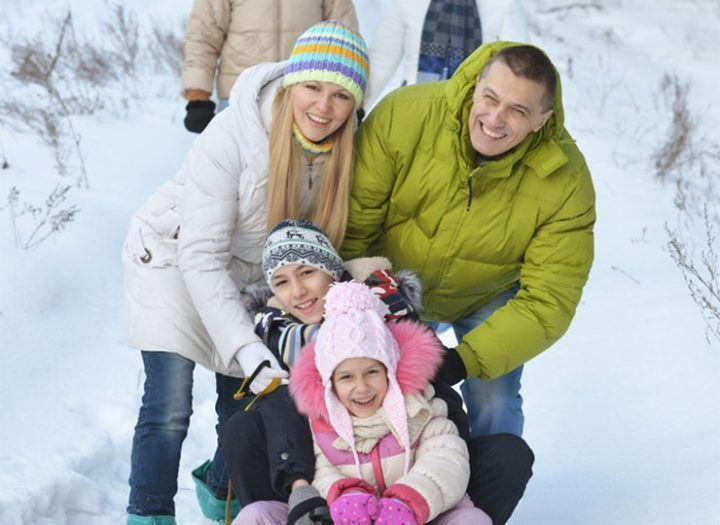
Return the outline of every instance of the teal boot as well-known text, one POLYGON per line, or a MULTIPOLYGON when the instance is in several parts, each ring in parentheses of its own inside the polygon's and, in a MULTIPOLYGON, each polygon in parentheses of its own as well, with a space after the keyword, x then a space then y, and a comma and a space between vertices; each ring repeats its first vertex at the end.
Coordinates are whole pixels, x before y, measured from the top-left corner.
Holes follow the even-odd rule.
MULTIPOLYGON (((205 481, 207 472, 211 465, 211 459, 207 461, 192 471, 192 477, 196 487, 196 496, 203 514, 208 519, 220 523, 225 523, 225 517, 226 501, 215 496, 205 481)), ((240 511, 240 504, 236 498, 232 498, 230 511, 231 519, 234 519, 240 511)))
POLYGON ((132 514, 128 516, 126 525, 176 525, 175 517, 167 515, 149 516, 141 516, 132 514))

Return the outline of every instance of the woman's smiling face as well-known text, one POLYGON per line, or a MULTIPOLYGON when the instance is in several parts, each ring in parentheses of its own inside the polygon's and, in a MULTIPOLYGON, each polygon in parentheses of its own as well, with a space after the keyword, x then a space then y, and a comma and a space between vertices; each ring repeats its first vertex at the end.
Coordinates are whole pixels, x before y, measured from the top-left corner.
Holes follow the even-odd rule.
POLYGON ((331 135, 343 125, 353 112, 355 104, 354 98, 350 92, 336 84, 330 82, 316 81, 306 81, 292 86, 292 102, 293 118, 295 123, 306 138, 314 142, 319 142, 331 135))

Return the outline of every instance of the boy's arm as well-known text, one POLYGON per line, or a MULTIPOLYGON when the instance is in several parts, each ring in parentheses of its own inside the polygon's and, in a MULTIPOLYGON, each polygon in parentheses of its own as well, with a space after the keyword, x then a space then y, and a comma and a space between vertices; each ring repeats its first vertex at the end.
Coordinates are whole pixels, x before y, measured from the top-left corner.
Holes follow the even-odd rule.
POLYGON ((291 368, 304 345, 313 338, 319 326, 318 324, 304 324, 288 313, 277 308, 266 307, 257 314, 255 320, 255 332, 276 357, 283 367, 287 369, 291 368))
POLYGON ((411 320, 418 321, 419 317, 416 310, 409 299, 402 293, 398 279, 390 270, 376 270, 367 277, 363 283, 370 288, 373 293, 385 304, 389 311, 385 318, 387 322, 391 322, 401 320, 411 320))

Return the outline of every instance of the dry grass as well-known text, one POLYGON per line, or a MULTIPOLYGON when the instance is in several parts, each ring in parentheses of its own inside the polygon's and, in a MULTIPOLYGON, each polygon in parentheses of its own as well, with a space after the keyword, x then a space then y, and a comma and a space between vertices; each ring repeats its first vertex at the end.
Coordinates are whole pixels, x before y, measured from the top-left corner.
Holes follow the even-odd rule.
POLYGON ((699 309, 705 320, 708 332, 720 341, 720 269, 717 250, 715 225, 718 223, 712 221, 706 208, 704 215, 704 227, 705 233, 704 244, 698 255, 678 232, 667 230, 670 237, 668 244, 671 257, 680 269, 692 297, 699 309))
POLYGON ((75 205, 63 208, 60 207, 65 201, 71 186, 57 185, 48 196, 43 206, 36 206, 28 202, 20 202, 20 193, 15 186, 11 188, 8 195, 5 208, 9 209, 16 247, 28 250, 36 248, 43 242, 52 236, 63 231, 68 224, 73 221, 79 210, 75 205), (19 223, 24 216, 29 221, 28 234, 24 235, 19 223))
POLYGON ((156 23, 152 29, 152 37, 150 41, 150 55, 152 56, 156 73, 168 73, 179 77, 181 73, 183 64, 182 35, 175 29, 162 26, 156 23))
POLYGON ((126 11, 122 4, 116 4, 110 8, 110 20, 102 23, 103 32, 110 42, 109 59, 117 64, 119 68, 124 74, 134 76, 136 72, 140 46, 139 27, 137 20, 137 16, 132 12, 126 11))
POLYGON ((671 121, 666 137, 651 158, 653 169, 660 180, 674 183, 676 188, 675 205, 679 213, 678 229, 674 230, 666 227, 669 236, 668 247, 671 257, 681 272, 691 295, 706 322, 708 341, 710 334, 720 340, 720 268, 718 258, 716 227, 720 218, 720 146, 700 135, 698 121, 693 115, 690 108, 690 87, 675 76, 665 75, 661 83, 661 90, 667 106, 671 111, 671 121))
MULTIPOLYGON (((18 132, 29 133, 39 138, 52 152, 57 174, 70 181, 48 189, 48 196, 43 204, 20 203, 20 192, 16 187, 10 191, 5 208, 10 210, 17 246, 24 249, 32 249, 51 236, 64 230, 80 210, 65 203, 70 186, 90 187, 82 146, 82 137, 78 129, 78 118, 104 111, 114 115, 126 110, 133 101, 139 105, 148 94, 148 86, 162 87, 162 82, 158 83, 158 72, 168 76, 175 94, 182 63, 181 39, 183 27, 167 28, 154 21, 146 34, 142 32, 137 16, 119 3, 108 5, 107 18, 97 24, 103 38, 88 38, 78 32, 70 10, 56 20, 50 20, 43 31, 35 35, 23 35, 21 31, 1 31, 0 44, 8 48, 11 68, 4 96, 0 101, 0 125, 18 132)), ((0 164, 3 168, 8 165, 3 153, 0 164)))
POLYGON ((652 158, 656 173, 661 179, 665 179, 675 170, 685 164, 694 162, 693 139, 696 124, 690 113, 688 104, 689 92, 688 84, 681 83, 676 76, 665 75, 661 83, 661 89, 667 101, 669 101, 672 113, 672 121, 665 141, 656 151, 652 158))

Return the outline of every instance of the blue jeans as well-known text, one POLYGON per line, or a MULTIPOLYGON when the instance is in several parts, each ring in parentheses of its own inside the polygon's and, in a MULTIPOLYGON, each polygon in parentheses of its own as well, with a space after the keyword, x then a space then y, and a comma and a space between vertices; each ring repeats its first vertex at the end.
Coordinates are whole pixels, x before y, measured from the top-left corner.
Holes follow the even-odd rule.
MULTIPOLYGON (((143 516, 175 515, 174 498, 177 491, 177 481, 182 443, 186 437, 192 412, 192 388, 195 363, 175 353, 142 351, 142 355, 146 377, 142 402, 134 435, 131 454, 130 491, 127 513, 143 516)), ((216 431, 219 437, 221 427, 230 416, 243 408, 243 404, 231 398, 243 380, 216 374, 216 388, 218 396, 215 408, 218 416, 216 431)), ((218 445, 206 481, 213 492, 220 498, 225 498, 228 481, 218 439, 218 445)))
POLYGON ((229 106, 229 99, 227 98, 219 98, 218 101, 216 108, 215 114, 218 114, 229 106))
MULTIPOLYGON (((522 365, 503 376, 487 381, 476 378, 467 379, 462 383, 460 388, 468 413, 471 438, 500 433, 510 433, 522 437, 524 418, 522 410, 522 398, 520 394, 522 365)), ((501 294, 488 304, 467 317, 450 324, 459 342, 466 334, 487 320, 495 311, 503 306, 514 297, 517 291, 516 287, 501 294)))

